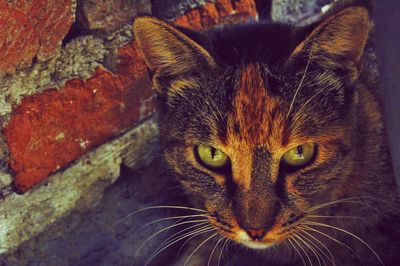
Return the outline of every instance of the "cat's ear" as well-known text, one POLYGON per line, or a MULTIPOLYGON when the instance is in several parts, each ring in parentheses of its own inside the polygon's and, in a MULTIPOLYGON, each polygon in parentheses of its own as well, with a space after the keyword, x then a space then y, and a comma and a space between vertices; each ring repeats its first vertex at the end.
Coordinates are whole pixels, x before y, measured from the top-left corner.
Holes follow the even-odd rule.
POLYGON ((359 6, 355 6, 345 8, 339 12, 328 17, 317 25, 311 32, 294 50, 289 59, 290 59, 301 53, 306 53, 312 56, 312 60, 316 59, 326 67, 334 67, 339 62, 345 65, 353 71, 355 77, 358 76, 362 63, 362 56, 368 37, 370 27, 369 18, 369 13, 366 8, 359 6))
POLYGON ((184 34, 172 26, 164 22, 153 17, 147 17, 145 16, 136 18, 133 26, 135 38, 140 48, 144 55, 146 63, 149 69, 159 75, 172 76, 182 74, 200 65, 208 65, 213 66, 215 63, 212 57, 204 48, 184 34))

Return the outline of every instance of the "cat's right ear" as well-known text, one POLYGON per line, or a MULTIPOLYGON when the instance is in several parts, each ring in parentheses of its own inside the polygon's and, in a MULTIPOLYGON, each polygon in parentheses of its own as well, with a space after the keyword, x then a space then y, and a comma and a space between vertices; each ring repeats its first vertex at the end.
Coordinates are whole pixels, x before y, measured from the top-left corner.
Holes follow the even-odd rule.
POLYGON ((328 17, 318 24, 312 31, 294 50, 288 61, 289 62, 298 55, 306 55, 305 57, 310 57, 312 61, 317 61, 325 68, 334 68, 340 65, 344 66, 351 71, 353 80, 357 77, 361 69, 362 63, 362 55, 367 41, 370 28, 369 17, 369 12, 365 7, 359 6, 350 6, 328 17))
MULTIPOLYGON (((172 78, 185 73, 195 68, 206 66, 214 66, 215 63, 212 57, 204 48, 184 34, 172 26, 164 22, 153 17, 143 16, 135 19, 133 27, 135 39, 144 55, 147 66, 155 75, 155 77, 168 77, 172 78)), ((157 90, 157 84, 154 84, 157 90)))

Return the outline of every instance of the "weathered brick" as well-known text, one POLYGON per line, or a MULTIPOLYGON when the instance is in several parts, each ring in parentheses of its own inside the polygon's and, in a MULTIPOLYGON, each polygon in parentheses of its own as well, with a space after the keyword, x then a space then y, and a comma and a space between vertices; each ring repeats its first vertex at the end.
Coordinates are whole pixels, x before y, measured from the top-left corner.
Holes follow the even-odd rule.
POLYGON ((36 54, 39 48, 39 40, 38 36, 34 30, 32 25, 29 21, 27 15, 21 11, 10 7, 4 2, 0 2, 0 77, 5 74, 13 72, 18 67, 22 67, 30 64, 33 58, 36 54))
MULTIPOLYGON (((88 80, 77 79, 71 80, 60 90, 55 89, 24 98, 21 104, 12 112, 10 120, 4 129, 4 133, 10 152, 10 166, 15 175, 14 182, 21 192, 25 191, 39 183, 52 173, 59 169, 67 166, 73 161, 97 146, 118 135, 152 113, 154 109, 153 96, 150 83, 145 74, 145 62, 135 43, 133 41, 117 50, 118 61, 114 74, 102 67, 98 67, 95 74, 88 80)), ((188 13, 176 20, 174 24, 197 29, 207 29, 219 23, 230 23, 251 18, 255 13, 254 0, 220 0, 213 4, 209 3, 188 13)))
POLYGON ((22 0, 10 1, 1 0, 0 5, 0 77, 6 74, 15 72, 16 68, 22 68, 30 65, 32 61, 35 57, 42 61, 46 60, 53 56, 60 46, 62 40, 65 36, 74 20, 74 12, 75 2, 72 0, 34 0, 26 1, 22 0))
POLYGON ((213 3, 207 3, 200 7, 189 12, 173 21, 175 25, 186 27, 197 30, 208 29, 218 24, 231 24, 233 23, 244 22, 257 16, 256 6, 254 0, 218 0, 213 3))
POLYGON ((129 128, 136 122, 147 116, 152 110, 152 93, 150 83, 144 74, 145 68, 144 62, 133 42, 119 49, 120 59, 119 72, 114 74, 99 66, 94 76, 87 80, 75 79, 66 83, 65 87, 60 90, 48 90, 42 93, 24 98, 22 102, 13 112, 10 120, 4 129, 4 133, 10 152, 11 157, 10 166, 15 174, 14 182, 22 193, 37 184, 51 173, 66 166, 71 162, 95 147, 120 134, 129 128))
POLYGON ((82 12, 81 23, 89 29, 96 30, 103 30, 106 32, 110 32, 119 28, 131 20, 137 15, 150 14, 151 12, 151 4, 150 0, 102 0, 96 1, 90 0, 88 1, 81 1, 82 5, 82 12))

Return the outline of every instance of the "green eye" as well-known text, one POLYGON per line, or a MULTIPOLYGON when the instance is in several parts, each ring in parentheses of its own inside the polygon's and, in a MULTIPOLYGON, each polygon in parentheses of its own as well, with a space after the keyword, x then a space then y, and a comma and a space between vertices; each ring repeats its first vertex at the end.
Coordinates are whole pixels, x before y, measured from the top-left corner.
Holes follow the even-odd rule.
POLYGON ((312 143, 308 143, 296 147, 289 150, 283 155, 283 159, 287 164, 291 166, 298 167, 302 166, 309 162, 313 157, 315 150, 315 145, 312 143))
POLYGON ((206 165, 211 167, 218 168, 223 167, 228 161, 228 156, 220 150, 217 149, 211 146, 200 144, 197 148, 197 153, 201 161, 206 165))

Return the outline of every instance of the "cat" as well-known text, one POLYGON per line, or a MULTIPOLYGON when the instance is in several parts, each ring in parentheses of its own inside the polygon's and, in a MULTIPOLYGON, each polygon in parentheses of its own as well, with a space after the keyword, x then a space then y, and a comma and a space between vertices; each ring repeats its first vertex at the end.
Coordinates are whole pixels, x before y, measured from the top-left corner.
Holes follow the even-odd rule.
MULTIPOLYGON (((176 27, 150 16, 137 17, 134 22, 134 36, 144 56, 157 95, 161 142, 165 159, 188 195, 188 204, 204 212, 213 231, 206 240, 216 237, 248 248, 258 250, 265 265, 396 265, 400 258, 400 203, 387 142, 381 103, 376 87, 368 84, 368 74, 363 65, 364 51, 371 28, 368 9, 361 5, 351 5, 329 14, 322 21, 303 27, 262 22, 228 26, 199 32, 176 27)), ((258 265, 262 262, 251 262, 258 265)))

